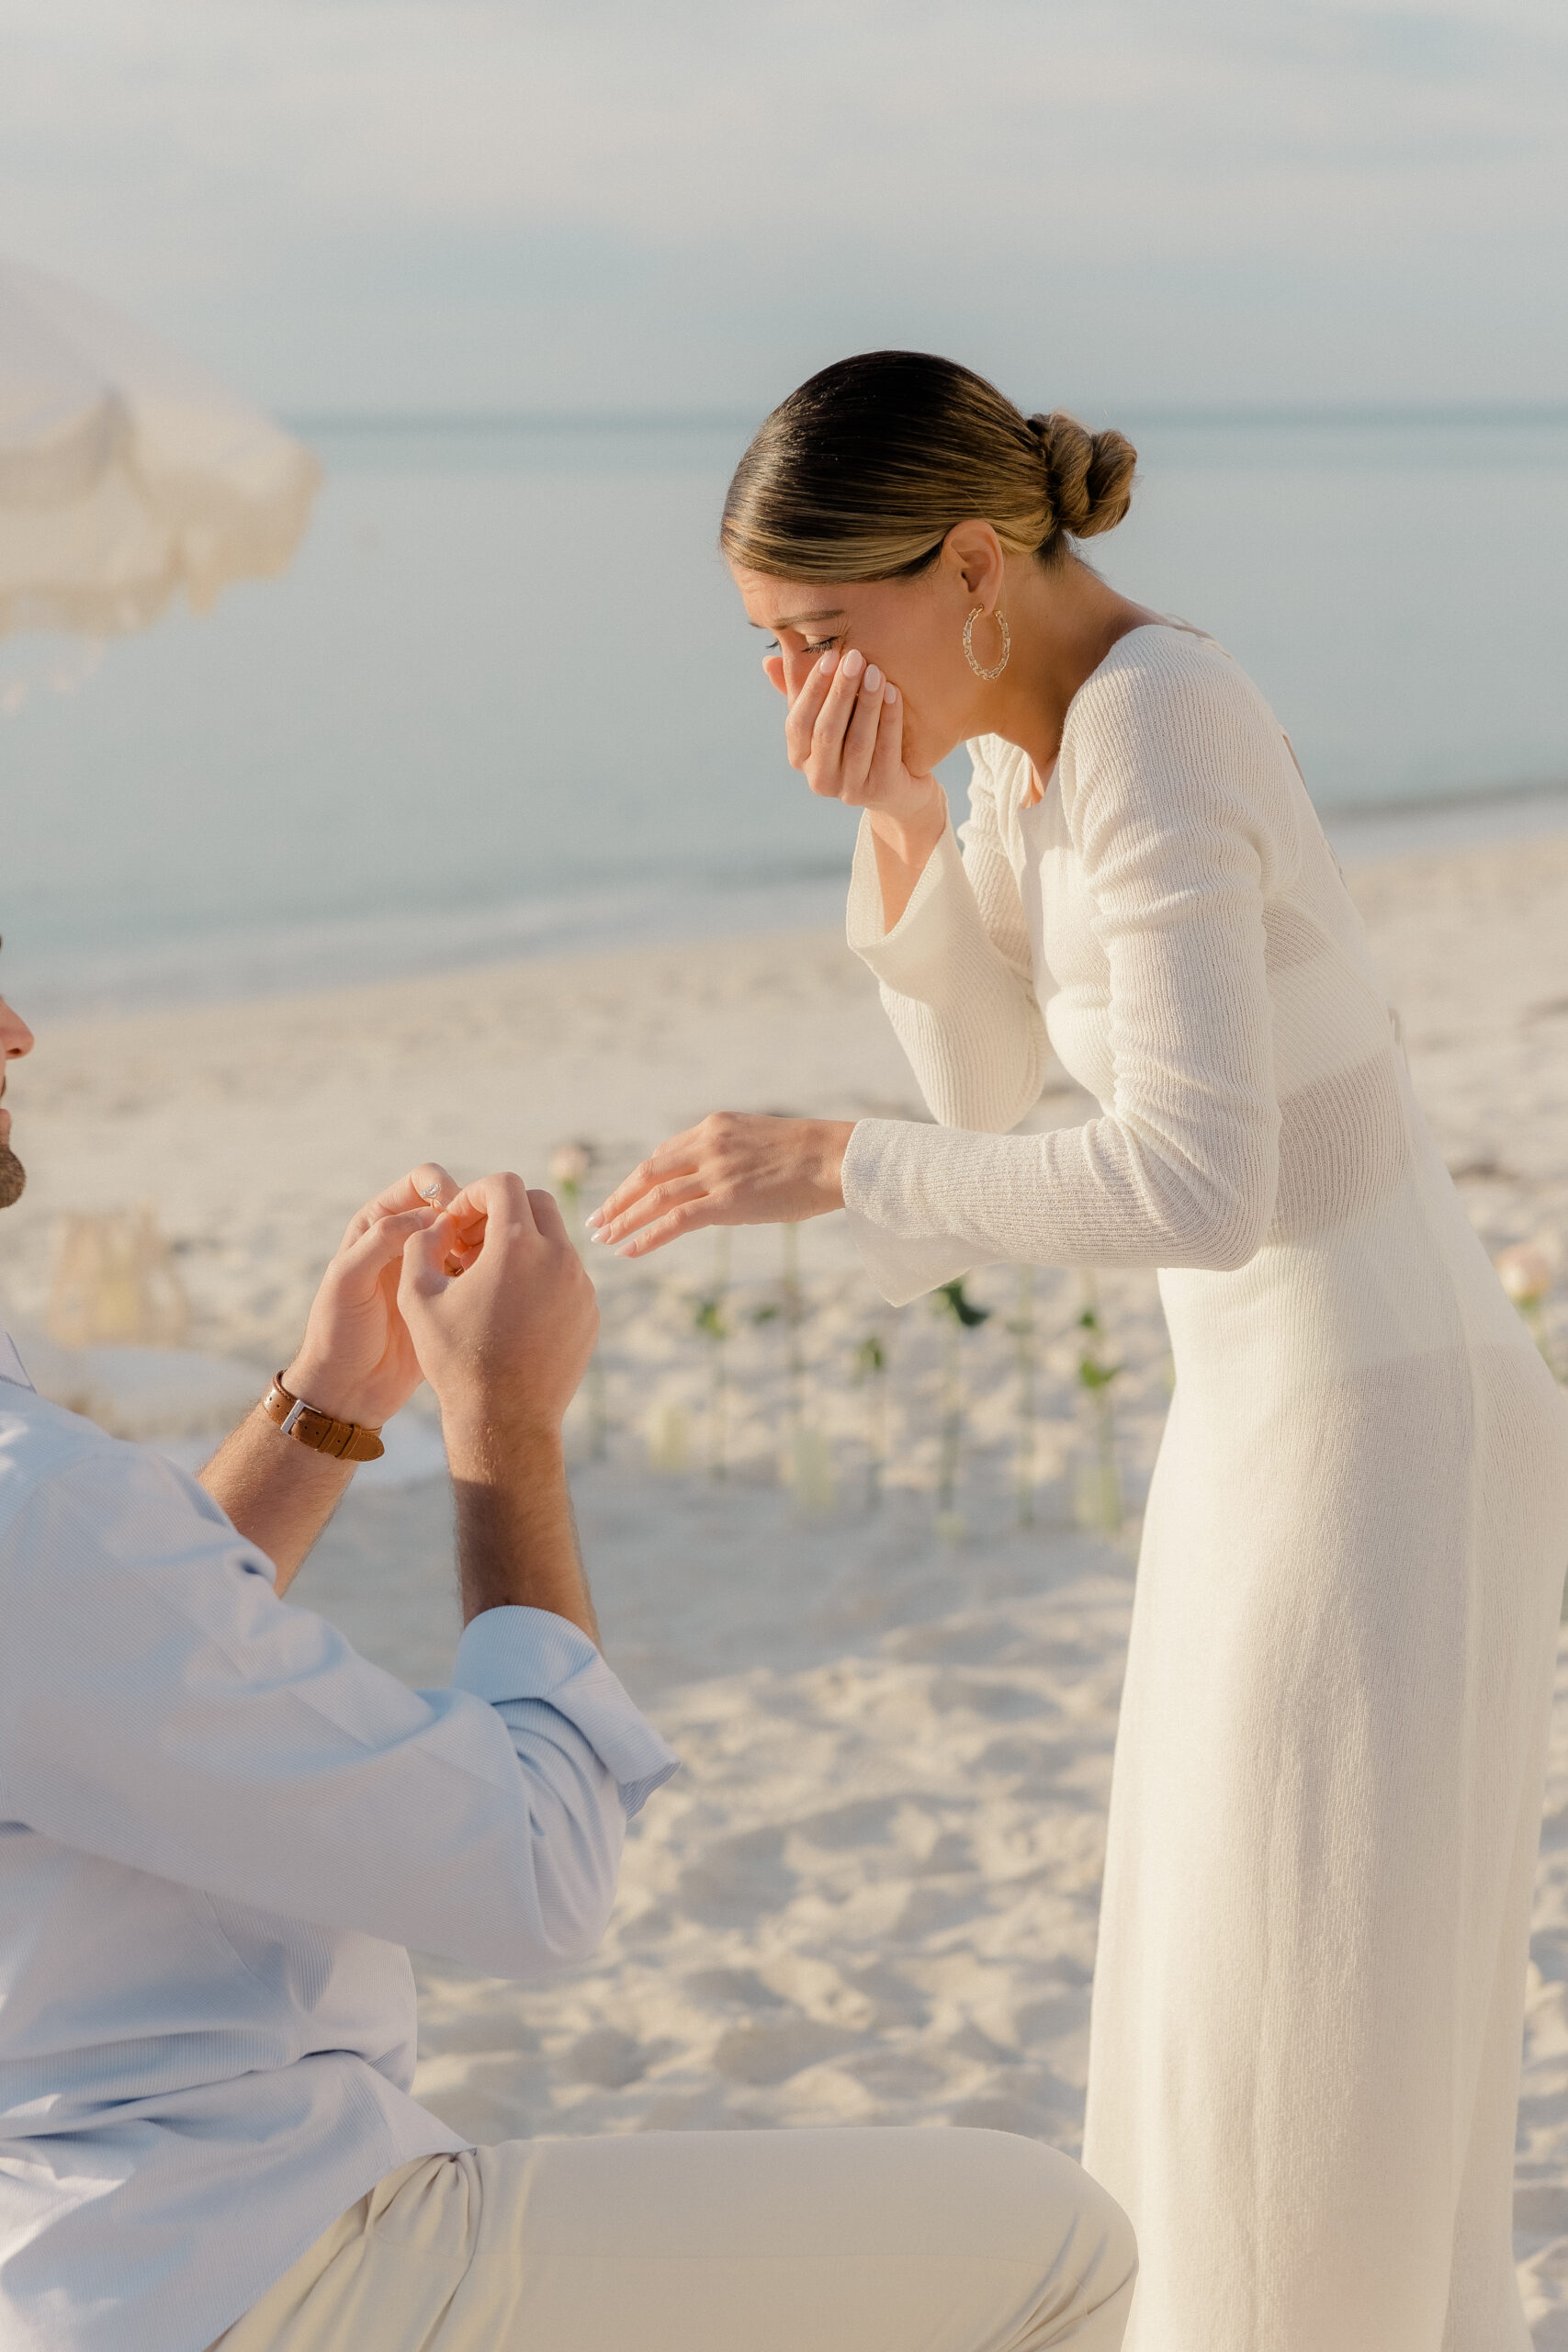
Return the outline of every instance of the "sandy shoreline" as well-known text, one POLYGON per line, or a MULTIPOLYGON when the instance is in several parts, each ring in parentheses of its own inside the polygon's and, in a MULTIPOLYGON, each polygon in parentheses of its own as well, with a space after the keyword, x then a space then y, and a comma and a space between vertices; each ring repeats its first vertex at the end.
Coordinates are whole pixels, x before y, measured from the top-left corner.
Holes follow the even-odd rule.
MULTIPOLYGON (((579 1415, 577 1494, 611 1657, 688 1762, 636 1827, 612 1934, 594 1962, 539 1993, 422 1966, 422 2096, 474 2134, 721 2123, 936 2120, 995 2123, 1077 2143, 1104 1806, 1132 1579, 1131 1540, 1167 1397, 1163 1333, 1151 1276, 1110 1274, 1100 1283, 1129 1524, 1121 1541, 1085 1532, 1080 1476, 1093 1442, 1076 1382, 1077 1278, 1042 1272, 1033 1290, 1034 1525, 1018 1523, 1021 1301, 1012 1269, 990 1269, 971 1285, 991 1319, 963 1337, 964 1447, 946 1535, 934 1525, 953 1363, 948 1331, 923 1302, 894 1317, 869 1291, 835 1218, 802 1231, 797 1314, 777 1232, 736 1235, 724 1292, 722 1363, 694 1324, 695 1303, 727 1274, 709 1235, 635 1270, 599 1262, 605 1308, 605 1459, 579 1415), (884 1386, 863 1370, 867 1338, 885 1344, 884 1386), (709 1476, 722 1404, 722 1480, 709 1476)), ((923 1115, 869 980, 834 933, 811 932, 486 967, 322 995, 48 1025, 11 1094, 30 1190, 5 1222, 0 1296, 21 1326, 43 1318, 52 1232, 62 1213, 153 1204, 192 1303, 191 1345, 270 1369, 288 1353, 321 1261, 360 1198, 427 1153, 465 1175, 499 1163, 542 1182, 549 1148, 569 1137, 593 1145, 606 1182, 664 1133, 716 1106, 923 1115)), ((1522 1238, 1568 1242, 1568 835, 1362 863, 1350 873, 1437 1137, 1488 1249, 1522 1238)), ((1564 1669, 1540 1882, 1516 2219, 1538 2346, 1568 2347, 1568 1666, 1564 1669)), ((372 1655, 414 1681, 444 1679, 454 1637, 444 1487, 430 1480, 353 1494, 299 1587, 372 1655)), ((1064 1081, 1039 1114, 1053 1125, 1085 1115, 1086 1099, 1064 1081)), ((1552 1330, 1568 1343, 1562 1282, 1552 1330)))

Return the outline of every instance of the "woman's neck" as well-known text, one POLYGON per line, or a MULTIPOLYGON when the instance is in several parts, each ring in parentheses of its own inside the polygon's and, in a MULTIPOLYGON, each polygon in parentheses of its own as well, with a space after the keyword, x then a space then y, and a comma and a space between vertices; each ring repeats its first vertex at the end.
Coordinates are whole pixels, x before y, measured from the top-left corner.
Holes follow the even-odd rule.
POLYGON ((987 692, 984 731, 998 734, 1027 753, 1043 786, 1057 758, 1067 708, 1077 693, 1123 635, 1163 617, 1119 594, 1072 557, 1049 570, 1026 558, 1012 561, 1003 605, 1012 637, 1008 672, 987 692))

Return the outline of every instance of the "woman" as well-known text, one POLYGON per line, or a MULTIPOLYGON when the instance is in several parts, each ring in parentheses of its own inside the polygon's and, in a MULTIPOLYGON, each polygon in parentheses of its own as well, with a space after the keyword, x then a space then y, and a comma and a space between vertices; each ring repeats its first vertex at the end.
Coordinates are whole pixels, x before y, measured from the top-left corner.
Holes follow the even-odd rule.
POLYGON ((1526 1954, 1555 1630, 1568 1545, 1568 1411, 1489 1269, 1421 1117, 1363 933, 1282 733, 1256 689, 1212 641, 1111 592, 1074 552, 1127 512, 1135 454, 1122 435, 1019 412, 969 370, 921 355, 882 353, 843 362, 807 382, 761 427, 730 487, 721 540, 750 620, 775 633, 767 673, 787 698, 789 754, 815 791, 864 808, 848 918, 939 1125, 717 1117, 660 1148, 599 1212, 599 1237, 634 1255, 702 1224, 799 1218, 844 1204, 872 1277, 897 1303, 980 1261, 1157 1266, 1179 1378, 1148 1506, 1114 1775, 1091 2039, 1085 2162, 1132 2215, 1143 2264, 1128 2342, 1138 2352, 1527 2352, 1511 2253, 1511 2176, 1526 1954), (1103 1110, 1079 1129, 1015 1136, 1053 1048, 1103 1110), (975 765, 962 854, 932 770, 964 738, 975 765))

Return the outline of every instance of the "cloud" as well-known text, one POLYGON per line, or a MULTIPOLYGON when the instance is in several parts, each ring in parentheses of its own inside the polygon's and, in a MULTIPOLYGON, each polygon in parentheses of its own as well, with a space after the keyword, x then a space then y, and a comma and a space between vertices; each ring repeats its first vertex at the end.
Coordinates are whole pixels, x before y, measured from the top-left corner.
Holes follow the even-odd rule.
POLYGON ((1561 10, 1524 0, 1442 7, 1283 6, 1260 0, 991 0, 973 7, 857 0, 761 12, 712 0, 654 11, 622 0, 576 0, 570 12, 508 0, 11 0, 0 89, 0 202, 17 251, 115 292, 266 394, 299 404, 751 404, 844 344, 922 340, 1051 368, 1108 396, 1546 395, 1568 387, 1568 335, 1551 295, 1568 208, 1560 165, 1568 57, 1561 10))

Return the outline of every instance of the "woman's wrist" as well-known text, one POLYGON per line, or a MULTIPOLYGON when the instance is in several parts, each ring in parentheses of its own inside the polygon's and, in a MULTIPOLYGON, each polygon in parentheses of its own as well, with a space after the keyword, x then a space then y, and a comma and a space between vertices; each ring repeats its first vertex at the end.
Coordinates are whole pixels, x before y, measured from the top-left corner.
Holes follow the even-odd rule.
POLYGON ((926 868, 947 831, 948 812, 944 793, 933 778, 934 801, 918 824, 873 808, 869 813, 882 905, 884 933, 892 932, 900 922, 926 868))
POLYGON ((843 1163, 854 1125, 853 1122, 818 1121, 812 1123, 817 1162, 815 1182, 824 1213, 843 1204, 842 1183, 843 1163))
POLYGON ((922 867, 946 831, 949 813, 943 790, 933 775, 930 798, 915 811, 895 814, 880 808, 870 808, 867 812, 871 827, 880 845, 906 865, 922 867))

